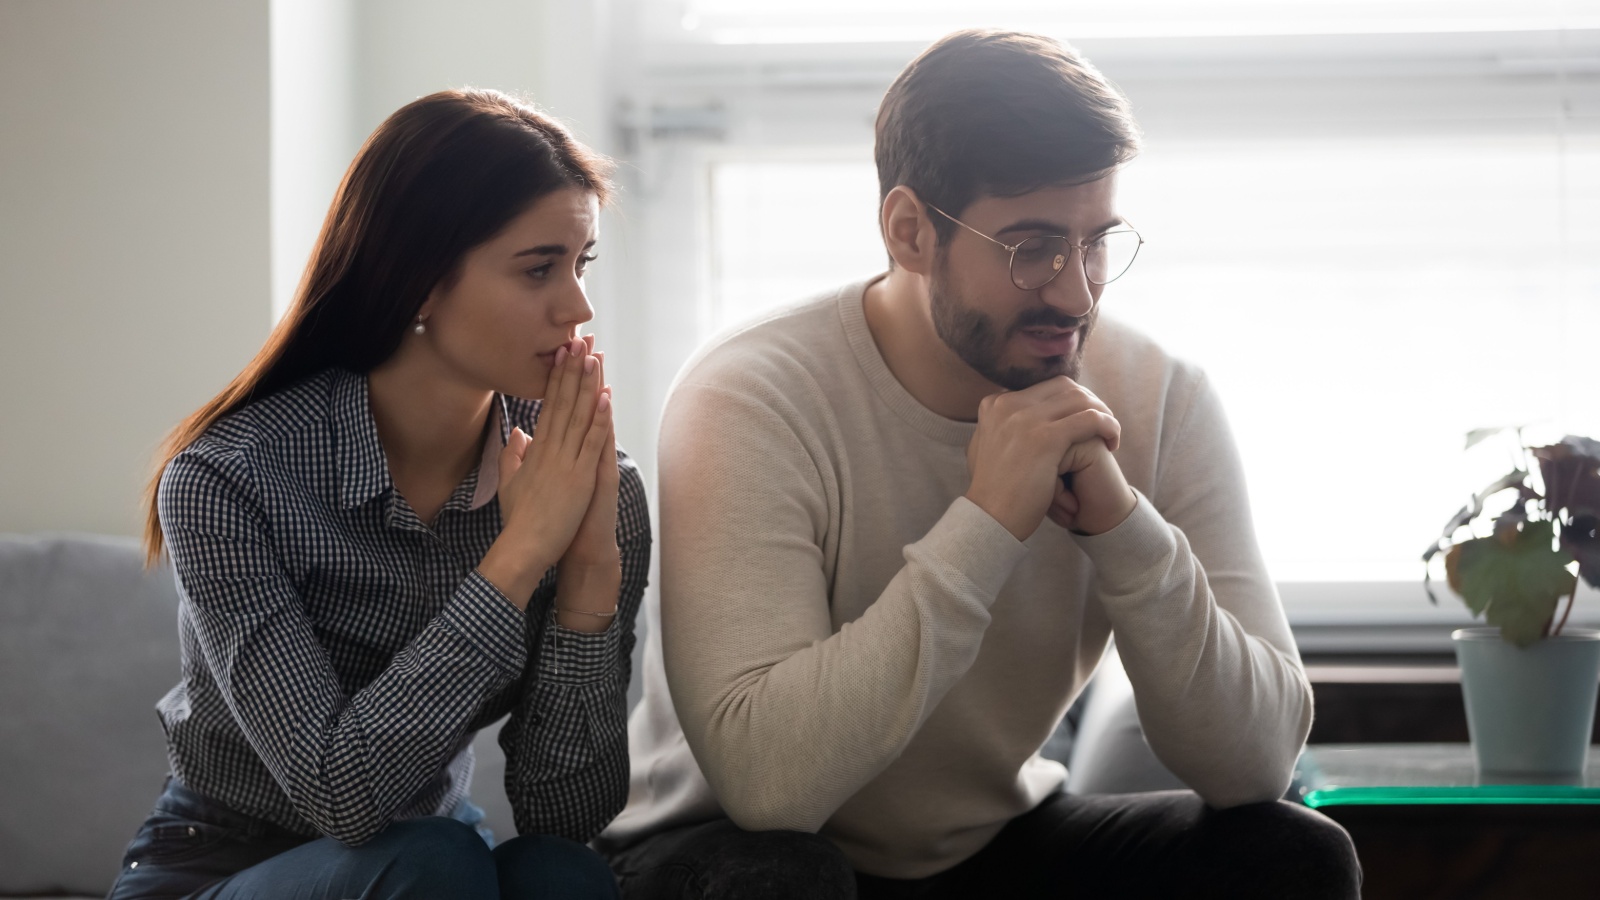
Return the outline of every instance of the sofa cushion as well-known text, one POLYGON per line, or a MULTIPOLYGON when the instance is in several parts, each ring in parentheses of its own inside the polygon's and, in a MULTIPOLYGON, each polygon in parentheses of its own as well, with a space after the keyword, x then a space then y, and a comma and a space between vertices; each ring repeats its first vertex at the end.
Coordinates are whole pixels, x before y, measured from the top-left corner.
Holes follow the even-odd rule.
POLYGON ((6 536, 0 538, 0 718, 0 867, 0 894, 61 892, 104 895, 116 874, 124 847, 158 795, 167 769, 163 736, 153 705, 179 678, 175 590, 168 569, 144 570, 138 545, 132 539, 91 536, 6 536))

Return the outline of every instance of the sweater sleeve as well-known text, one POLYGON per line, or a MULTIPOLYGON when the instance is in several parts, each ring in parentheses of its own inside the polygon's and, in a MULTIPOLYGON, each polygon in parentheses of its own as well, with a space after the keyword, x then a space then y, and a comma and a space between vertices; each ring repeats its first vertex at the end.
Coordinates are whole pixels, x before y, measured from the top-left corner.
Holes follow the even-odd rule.
POLYGON ((1098 536, 1074 536, 1095 567, 1095 591, 1106 612, 1133 689, 1142 727, 1153 751, 1170 770, 1216 808, 1275 799, 1286 789, 1312 721, 1312 695, 1276 592, 1257 547, 1241 463, 1218 398, 1201 379, 1186 414, 1165 445, 1152 498, 1141 496, 1135 510, 1119 527, 1098 536))
POLYGON ((765 397, 687 381, 675 391, 665 414, 660 445, 663 649, 669 687, 686 739, 721 806, 743 829, 817 831, 838 807, 898 756, 939 701, 973 664, 990 619, 989 607, 1027 549, 981 509, 959 497, 922 539, 904 548, 905 564, 863 616, 833 632, 823 548, 831 526, 830 497, 837 501, 837 486, 818 464, 824 447, 775 392, 765 397))

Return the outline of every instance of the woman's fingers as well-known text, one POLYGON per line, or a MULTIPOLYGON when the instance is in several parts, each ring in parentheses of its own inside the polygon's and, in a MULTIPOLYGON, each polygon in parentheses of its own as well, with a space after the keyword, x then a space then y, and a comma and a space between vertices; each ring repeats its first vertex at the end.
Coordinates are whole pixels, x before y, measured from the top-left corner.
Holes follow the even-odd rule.
MULTIPOLYGON (((608 415, 608 428, 603 440, 602 449, 597 460, 597 476, 600 486, 614 493, 620 480, 617 465, 614 415, 608 415)), ((604 403, 610 413, 613 404, 611 388, 607 386, 602 389, 602 394, 599 402, 604 403)))
MULTIPOLYGON (((580 463, 587 461, 596 466, 598 471, 599 460, 604 457, 603 451, 615 445, 612 436, 613 419, 610 392, 602 392, 597 400, 594 413, 580 450, 580 463)), ((614 448, 611 456, 613 467, 615 467, 614 448)))
MULTIPOLYGON (((573 437, 570 433, 574 417, 583 412, 579 400, 585 362, 588 358, 583 342, 575 339, 564 348, 566 352, 559 384, 555 389, 547 391, 548 414, 541 412, 540 431, 548 424, 549 428, 548 441, 553 446, 562 446, 573 437)), ((576 437, 581 440, 581 430, 576 437)))
POLYGON ((570 342, 557 349, 547 380, 540 414, 533 437, 536 444, 545 445, 554 442, 559 444, 558 438, 563 429, 556 423, 566 418, 561 412, 561 400, 570 367, 570 342))
POLYGON ((498 486, 503 490, 523 464, 530 438, 518 427, 514 427, 499 456, 498 486))
POLYGON ((582 358, 582 372, 577 381, 576 394, 568 420, 568 429, 564 436, 564 444, 575 454, 580 452, 596 415, 601 383, 598 357, 585 353, 582 358))

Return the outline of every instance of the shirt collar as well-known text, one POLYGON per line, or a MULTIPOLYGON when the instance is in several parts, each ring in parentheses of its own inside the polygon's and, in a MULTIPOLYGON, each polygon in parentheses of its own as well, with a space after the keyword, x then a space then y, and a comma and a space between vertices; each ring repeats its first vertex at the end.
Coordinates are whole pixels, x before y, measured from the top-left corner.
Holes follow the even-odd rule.
POLYGON ((336 447, 339 500, 342 508, 354 508, 381 494, 393 486, 370 407, 367 377, 361 374, 339 369, 333 386, 332 399, 332 416, 336 447))
POLYGON ((472 477, 476 479, 468 509, 475 510, 485 505, 496 496, 498 488, 500 451, 508 444, 510 425, 505 396, 496 392, 490 415, 491 420, 479 464, 472 477))
MULTIPOLYGON (((336 440, 340 507, 347 509, 357 507, 390 489, 392 481, 370 406, 367 377, 340 369, 333 387, 332 417, 336 440)), ((473 479, 468 510, 475 510, 485 505, 497 495, 499 477, 498 464, 501 449, 508 443, 511 425, 506 397, 496 392, 490 415, 490 424, 478 467, 468 478, 473 479)))

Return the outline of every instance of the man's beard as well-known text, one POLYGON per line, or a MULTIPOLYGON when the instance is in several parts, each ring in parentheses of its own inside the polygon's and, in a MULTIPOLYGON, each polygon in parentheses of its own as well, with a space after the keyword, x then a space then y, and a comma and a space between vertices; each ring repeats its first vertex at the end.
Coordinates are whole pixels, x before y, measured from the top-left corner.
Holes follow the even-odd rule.
POLYGON ((1002 330, 992 317, 963 302, 954 288, 942 261, 929 286, 932 317, 936 333, 967 365, 991 382, 1009 390, 1021 390, 1050 378, 1062 375, 1078 380, 1085 346, 1098 316, 1098 304, 1085 317, 1075 317, 1050 307, 1027 308, 1002 330), (1011 337, 1028 328, 1041 326, 1062 329, 1079 328, 1077 341, 1072 354, 1045 358, 1035 367, 1003 365, 1001 358, 1011 337))

